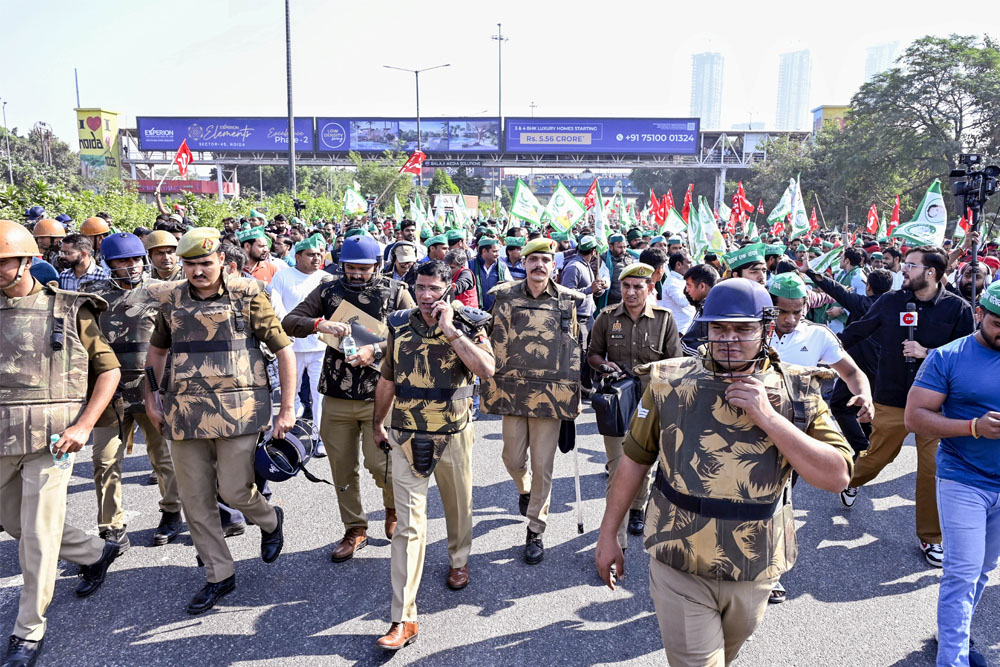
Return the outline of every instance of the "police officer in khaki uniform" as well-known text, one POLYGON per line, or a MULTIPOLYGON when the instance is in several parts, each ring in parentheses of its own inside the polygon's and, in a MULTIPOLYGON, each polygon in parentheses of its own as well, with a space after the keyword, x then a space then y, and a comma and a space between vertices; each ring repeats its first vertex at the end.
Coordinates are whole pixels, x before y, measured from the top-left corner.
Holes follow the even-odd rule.
POLYGON ((576 313, 584 295, 553 283, 555 243, 544 237, 527 242, 523 252, 526 280, 498 284, 490 293, 495 295, 491 339, 496 358, 496 375, 484 381, 481 402, 483 412, 502 415, 503 461, 518 489, 520 513, 528 518, 524 560, 529 564, 540 563, 544 555, 542 540, 549 508, 554 460, 562 420, 575 420, 580 411, 580 372, 581 360, 576 313))
MULTIPOLYGON (((379 376, 377 368, 386 353, 385 341, 379 343, 361 344, 356 353, 348 356, 340 348, 327 347, 318 389, 324 395, 320 431, 328 455, 345 534, 331 553, 331 560, 337 563, 346 561, 367 544, 368 519, 361 502, 359 471, 359 457, 382 492, 385 513, 385 535, 391 539, 397 524, 390 463, 386 454, 376 446, 372 426, 375 392, 379 376)), ((414 303, 405 284, 380 274, 381 249, 372 237, 360 233, 346 238, 339 254, 344 276, 316 288, 284 318, 282 324, 289 335, 300 338, 320 332, 343 338, 351 329, 349 324, 330 319, 343 303, 379 321, 385 322, 390 312, 413 307, 414 303)))
POLYGON ((65 524, 68 485, 71 478, 74 454, 87 444, 92 428, 116 391, 120 376, 118 361, 99 330, 95 313, 107 307, 100 297, 64 291, 35 281, 27 269, 34 257, 41 255, 32 236, 23 226, 11 221, 0 221, 0 368, 5 369, 0 375, 0 524, 17 541, 23 583, 16 621, 2 665, 33 665, 41 651, 46 627, 45 613, 53 596, 59 558, 81 565, 82 580, 75 593, 82 598, 93 594, 103 583, 109 566, 119 554, 119 546, 65 524), (88 374, 94 379, 88 401, 88 374))
POLYGON ((122 366, 122 378, 118 390, 122 398, 111 403, 95 428, 92 454, 98 509, 98 530, 102 538, 118 542, 123 552, 131 546, 125 529, 122 496, 121 462, 131 446, 136 425, 143 431, 147 452, 159 483, 161 520, 153 536, 153 544, 160 547, 175 539, 182 529, 181 506, 173 465, 166 441, 160 432, 152 426, 145 413, 144 364, 158 308, 148 290, 150 279, 145 272, 146 252, 141 241, 130 232, 110 235, 102 244, 104 259, 110 269, 110 279, 86 283, 81 289, 85 292, 99 294, 110 306, 100 314, 99 325, 122 366))
POLYGON ((151 276, 156 279, 165 281, 184 280, 183 270, 176 253, 177 239, 173 234, 164 230, 156 230, 147 235, 142 242, 148 255, 151 266, 151 276))
MULTIPOLYGON (((633 373, 636 366, 683 355, 676 325, 670 310, 653 304, 647 297, 653 290, 651 277, 655 271, 652 266, 642 263, 633 263, 622 269, 620 276, 622 301, 602 310, 595 321, 590 340, 588 363, 596 370, 608 365, 615 372, 633 373)), ((628 533, 641 536, 644 528, 644 509, 648 495, 649 481, 642 486, 630 508, 627 523, 628 533)), ((611 484, 622 452, 624 437, 603 436, 608 462, 607 489, 611 484)), ((626 527, 624 521, 618 533, 619 544, 623 549, 627 546, 626 527)), ((639 376, 643 390, 648 384, 648 373, 639 376)))
POLYGON ((456 591, 469 584, 468 558, 472 544, 472 454, 474 430, 470 412, 474 376, 489 378, 494 372, 493 352, 482 328, 487 318, 472 323, 460 301, 450 303, 444 298, 451 283, 451 269, 444 262, 432 260, 419 265, 414 288, 419 307, 390 314, 387 352, 376 393, 373 428, 378 443, 391 443, 394 490, 398 522, 392 541, 392 583, 391 628, 376 644, 387 650, 398 650, 416 639, 418 628, 415 598, 421 582, 426 545, 428 477, 433 472, 441 497, 447 527, 450 567, 445 584, 456 591), (388 434, 383 424, 392 407, 388 434))
POLYGON ((595 552, 597 570, 606 584, 614 590, 613 566, 624 577, 624 560, 617 538, 618 528, 652 464, 659 463, 647 517, 645 546, 650 555, 650 588, 668 661, 673 666, 721 667, 730 664, 762 618, 774 581, 794 564, 797 554, 793 509, 786 491, 793 469, 814 486, 837 494, 850 478, 853 453, 821 397, 821 381, 832 372, 782 363, 768 346, 775 315, 765 287, 745 278, 732 278, 712 288, 699 319, 708 323, 706 357, 663 360, 646 367, 651 377, 624 443, 624 452, 610 490, 595 552))
POLYGON ((267 564, 276 560, 283 545, 283 509, 270 506, 255 486, 252 459, 259 436, 272 421, 271 389, 260 344, 266 345, 278 358, 282 405, 274 422, 273 436, 281 438, 294 424, 295 362, 288 337, 284 333, 268 299, 256 280, 223 274, 218 229, 194 228, 183 235, 177 246, 187 280, 149 285, 149 293, 160 303, 145 365, 151 366, 162 391, 147 396, 147 416, 169 440, 184 512, 195 547, 206 568, 207 583, 194 597, 186 609, 194 615, 209 610, 224 595, 235 589, 234 562, 225 541, 216 499, 217 492, 227 504, 242 512, 261 529, 261 557, 267 564), (169 374, 164 375, 168 350, 170 354, 169 374))

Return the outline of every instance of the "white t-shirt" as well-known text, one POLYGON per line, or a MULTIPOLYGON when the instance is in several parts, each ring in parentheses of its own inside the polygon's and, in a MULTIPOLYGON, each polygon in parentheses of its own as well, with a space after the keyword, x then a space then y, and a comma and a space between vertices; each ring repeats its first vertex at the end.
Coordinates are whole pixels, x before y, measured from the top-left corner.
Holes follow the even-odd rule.
POLYGON ((662 286, 662 296, 658 301, 658 305, 670 310, 674 318, 679 335, 683 335, 687 330, 696 314, 696 308, 687 299, 684 291, 686 283, 684 277, 675 271, 670 271, 662 286))
POLYGON ((902 289, 902 286, 904 277, 902 270, 897 272, 890 272, 892 276, 892 285, 891 290, 896 291, 902 289))
MULTIPOLYGON (((273 277, 269 286, 271 291, 272 306, 278 317, 282 318, 300 303, 322 282, 323 278, 330 275, 322 269, 307 275, 292 266, 288 270, 280 271, 273 277)), ((292 338, 292 348, 294 352, 312 352, 325 351, 326 347, 316 334, 303 338, 292 338)))
POLYGON ((773 334, 770 345, 777 351, 781 361, 804 366, 817 366, 821 363, 828 365, 833 365, 847 356, 838 338, 830 329, 823 325, 816 324, 802 320, 792 333, 779 337, 777 333, 773 334))

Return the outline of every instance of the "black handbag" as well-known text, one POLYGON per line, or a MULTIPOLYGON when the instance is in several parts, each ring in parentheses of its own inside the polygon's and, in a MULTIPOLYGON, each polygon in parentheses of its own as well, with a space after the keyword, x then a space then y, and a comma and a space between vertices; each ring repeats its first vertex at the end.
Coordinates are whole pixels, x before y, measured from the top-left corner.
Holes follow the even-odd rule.
POLYGON ((638 378, 630 375, 610 374, 603 377, 591 397, 591 403, 595 413, 599 433, 604 436, 621 437, 627 432, 631 419, 641 400, 641 384, 638 378))

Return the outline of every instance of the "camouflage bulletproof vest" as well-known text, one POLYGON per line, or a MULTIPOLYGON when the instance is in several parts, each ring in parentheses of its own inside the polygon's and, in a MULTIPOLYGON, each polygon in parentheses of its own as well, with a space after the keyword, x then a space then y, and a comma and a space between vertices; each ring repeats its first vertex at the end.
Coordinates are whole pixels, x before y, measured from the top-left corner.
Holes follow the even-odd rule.
MULTIPOLYGON (((345 300, 370 316, 384 322, 388 314, 397 309, 398 296, 402 283, 383 276, 374 280, 372 285, 361 291, 348 289, 342 279, 324 283, 322 290, 323 316, 329 319, 341 303, 345 300)), ((319 393, 339 399, 373 401, 380 371, 372 367, 351 367, 341 350, 328 347, 324 356, 322 372, 318 384, 319 393)))
POLYGON ((473 394, 473 376, 453 348, 436 326, 432 329, 424 323, 417 309, 392 312, 388 319, 393 333, 393 348, 389 353, 393 355, 395 399, 391 415, 391 427, 395 430, 436 434, 454 434, 466 427, 469 422, 469 411, 473 394))
POLYGON ((161 310, 170 329, 171 341, 169 364, 161 390, 164 418, 164 435, 170 440, 209 439, 239 436, 265 430, 271 420, 270 385, 260 344, 250 330, 250 302, 261 290, 256 280, 225 275, 223 296, 203 301, 192 298, 188 281, 151 284, 148 288, 151 295, 161 303, 161 310))
MULTIPOLYGON (((750 581, 773 579, 790 569, 797 557, 793 511, 785 490, 793 469, 768 436, 741 411, 730 406, 723 397, 730 382, 713 376, 699 359, 669 359, 649 366, 651 378, 649 389, 659 410, 660 438, 659 469, 646 520, 645 546, 653 557, 675 569, 711 579, 750 581), (731 517, 735 507, 738 512, 757 512, 765 518, 731 517), (706 508, 702 511, 681 508, 694 502, 706 508)), ((773 362, 771 366, 756 377, 765 384, 771 402, 778 412, 804 431, 814 420, 822 400, 818 376, 830 373, 773 362)))
POLYGON ((65 291, 46 285, 37 293, 12 301, 0 293, 0 456, 23 455, 49 447, 49 436, 59 434, 74 423, 85 407, 88 389, 88 355, 79 338, 77 319, 78 309, 87 302, 99 313, 108 306, 100 297, 65 291))
POLYGON ((121 378, 119 389, 126 414, 145 414, 144 379, 145 360, 157 313, 157 303, 147 289, 150 283, 148 279, 133 289, 123 289, 110 280, 97 281, 85 284, 81 289, 86 292, 99 294, 108 301, 109 308, 100 315, 99 325, 121 365, 121 378))
POLYGON ((496 298, 492 311, 493 323, 491 338, 496 360, 496 371, 494 376, 484 381, 481 400, 482 411, 493 414, 566 420, 574 420, 580 412, 580 380, 581 358, 577 334, 576 311, 584 295, 557 285, 558 297, 546 296, 536 300, 526 293, 527 281, 500 284, 492 290, 496 298))

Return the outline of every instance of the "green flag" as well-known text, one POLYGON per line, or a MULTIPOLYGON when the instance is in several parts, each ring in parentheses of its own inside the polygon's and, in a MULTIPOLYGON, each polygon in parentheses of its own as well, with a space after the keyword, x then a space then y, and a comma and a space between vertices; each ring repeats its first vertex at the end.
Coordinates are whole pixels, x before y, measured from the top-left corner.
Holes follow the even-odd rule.
POLYGON ((801 191, 801 186, 800 175, 798 175, 795 181, 792 197, 792 213, 790 235, 790 239, 794 240, 799 237, 808 234, 810 230, 809 218, 804 205, 804 198, 801 191))
POLYGON ((599 183, 596 192, 595 206, 590 210, 593 212, 594 219, 595 237, 597 241, 599 251, 602 255, 608 248, 608 236, 609 226, 605 216, 604 205, 599 183))
POLYGON ((703 260, 705 254, 709 252, 722 253, 726 251, 724 238, 715 220, 712 210, 704 196, 699 196, 698 201, 697 214, 690 216, 689 224, 687 228, 689 245, 693 259, 699 262, 703 260))
POLYGON ((759 242, 760 238, 759 231, 756 223, 752 221, 748 222, 750 235, 748 240, 753 243, 759 242))
POLYGON ((810 268, 820 273, 824 272, 828 269, 833 269, 838 267, 844 248, 843 244, 823 254, 809 262, 810 268))
POLYGON ((778 221, 784 221, 792 211, 792 196, 795 188, 794 183, 794 179, 789 179, 789 183, 779 202, 769 214, 766 219, 769 224, 773 227, 774 223, 778 221))
POLYGON ((934 245, 939 246, 943 243, 946 224, 946 211, 941 191, 940 181, 936 178, 926 192, 912 220, 897 226, 890 236, 894 238, 899 238, 910 245, 934 245))
POLYGON ((519 177, 516 182, 511 204, 510 215, 533 224, 540 224, 544 209, 538 200, 528 187, 519 177))
POLYGON ((555 190, 549 201, 545 211, 548 215, 549 223, 561 231, 568 231, 585 215, 585 209, 582 203, 559 181, 555 190))
POLYGON ((419 239, 423 228, 426 223, 425 217, 422 210, 419 199, 419 194, 416 195, 416 200, 410 202, 410 216, 416 223, 415 234, 415 238, 419 239))
POLYGON ((349 187, 345 189, 343 201, 343 208, 345 215, 354 216, 364 215, 368 209, 367 201, 353 188, 349 187))
POLYGON ((398 196, 394 194, 394 212, 397 223, 403 220, 405 216, 403 208, 398 199, 398 196))
POLYGON ((659 229, 659 234, 666 237, 670 235, 682 233, 686 225, 681 216, 674 207, 670 207, 666 219, 659 229))

